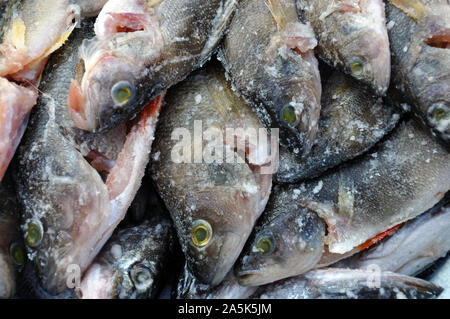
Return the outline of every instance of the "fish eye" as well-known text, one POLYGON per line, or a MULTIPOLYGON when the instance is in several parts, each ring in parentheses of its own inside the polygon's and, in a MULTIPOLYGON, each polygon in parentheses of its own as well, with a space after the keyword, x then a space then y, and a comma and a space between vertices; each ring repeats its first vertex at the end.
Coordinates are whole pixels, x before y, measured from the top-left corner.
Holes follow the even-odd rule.
POLYGON ((197 220, 193 222, 191 233, 191 239, 194 245, 198 247, 202 247, 206 245, 210 242, 212 235, 212 230, 211 226, 207 221, 203 220, 197 220))
POLYGON ((358 59, 355 59, 351 62, 350 67, 351 74, 356 77, 360 77, 363 75, 364 69, 364 62, 360 59, 356 58, 358 59))
POLYGON ((111 95, 112 99, 115 104, 115 106, 122 106, 126 104, 134 98, 135 94, 135 89, 133 85, 127 81, 122 81, 115 83, 111 90, 111 95))
POLYGON ((41 242, 43 238, 44 231, 41 222, 40 222, 36 220, 29 222, 26 227, 25 234, 25 239, 28 246, 33 247, 37 247, 41 242))
POLYGON ((150 270, 146 267, 139 265, 134 265, 130 272, 130 277, 134 284, 136 288, 141 289, 147 287, 153 283, 153 279, 150 270))
POLYGON ((295 108, 295 107, 289 104, 286 104, 281 108, 280 113, 280 117, 282 122, 292 127, 295 127, 298 123, 300 119, 299 113, 298 112, 295 108))
POLYGON ((275 247, 275 241, 272 235, 263 235, 258 238, 256 242, 256 246, 255 247, 257 252, 260 254, 266 255, 272 253, 275 247))
POLYGON ((21 266, 25 263, 25 254, 24 247, 21 245, 17 243, 12 243, 10 247, 10 255, 16 265, 21 266))
POLYGON ((450 110, 445 106, 440 104, 436 106, 431 110, 431 116, 434 121, 434 122, 438 123, 442 121, 450 118, 450 110))

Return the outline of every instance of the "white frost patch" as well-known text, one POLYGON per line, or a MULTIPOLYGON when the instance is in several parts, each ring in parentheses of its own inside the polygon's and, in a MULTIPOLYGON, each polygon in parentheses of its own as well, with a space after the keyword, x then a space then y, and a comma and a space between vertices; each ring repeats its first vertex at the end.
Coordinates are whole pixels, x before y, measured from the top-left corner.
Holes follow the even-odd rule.
POLYGON ((323 186, 323 182, 321 181, 319 181, 317 185, 313 190, 313 193, 316 194, 320 192, 323 186))

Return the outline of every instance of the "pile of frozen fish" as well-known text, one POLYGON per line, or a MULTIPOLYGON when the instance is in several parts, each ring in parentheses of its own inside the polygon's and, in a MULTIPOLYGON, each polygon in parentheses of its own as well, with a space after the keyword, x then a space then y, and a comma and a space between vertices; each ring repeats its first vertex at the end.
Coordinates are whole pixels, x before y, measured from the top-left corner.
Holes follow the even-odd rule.
POLYGON ((444 0, 168 0, 0 0, 0 298, 450 298, 450 222, 450 3, 444 0))

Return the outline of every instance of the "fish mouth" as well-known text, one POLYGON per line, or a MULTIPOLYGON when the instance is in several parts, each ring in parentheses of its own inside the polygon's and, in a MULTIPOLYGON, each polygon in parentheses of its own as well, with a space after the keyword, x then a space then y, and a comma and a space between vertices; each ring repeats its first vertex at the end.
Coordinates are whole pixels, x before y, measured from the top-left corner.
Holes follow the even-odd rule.
POLYGON ((240 251, 237 247, 240 247, 243 243, 241 236, 237 234, 232 232, 227 232, 224 237, 223 243, 217 255, 218 257, 216 264, 212 271, 207 275, 206 282, 209 282, 211 286, 216 286, 221 283, 232 267, 234 263, 237 259, 240 251))
POLYGON ((262 276, 262 275, 261 271, 257 270, 240 270, 236 272, 236 276, 238 279, 239 284, 243 286, 257 286, 262 276))

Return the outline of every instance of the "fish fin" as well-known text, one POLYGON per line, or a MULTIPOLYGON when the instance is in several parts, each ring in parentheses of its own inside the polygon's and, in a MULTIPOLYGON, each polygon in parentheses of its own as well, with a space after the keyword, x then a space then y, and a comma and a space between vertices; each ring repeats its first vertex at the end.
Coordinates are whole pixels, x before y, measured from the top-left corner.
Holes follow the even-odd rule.
POLYGON ((145 0, 146 5, 148 8, 152 8, 157 6, 162 2, 165 0, 145 0))
POLYGON ((423 5, 420 1, 416 0, 387 0, 390 2, 395 6, 406 14, 413 19, 417 21, 421 20, 424 17, 429 13, 429 9, 423 5))
POLYGON ((351 13, 361 13, 361 8, 359 2, 361 1, 357 0, 339 0, 337 1, 333 1, 325 11, 320 15, 319 20, 323 20, 335 12, 344 13, 350 12, 351 13))
POLYGON ((288 22, 298 21, 298 18, 296 10, 292 10, 289 8, 287 8, 283 1, 279 0, 266 0, 265 3, 277 25, 279 31, 285 28, 288 22))
POLYGON ((51 54, 58 49, 65 43, 76 26, 76 23, 75 23, 65 31, 62 35, 51 47, 46 50, 42 56, 43 57, 49 56, 51 54))
POLYGON ((24 22, 21 18, 16 18, 6 32, 5 32, 3 41, 4 43, 8 43, 12 45, 16 48, 24 48, 25 46, 25 42, 26 26, 24 22))

